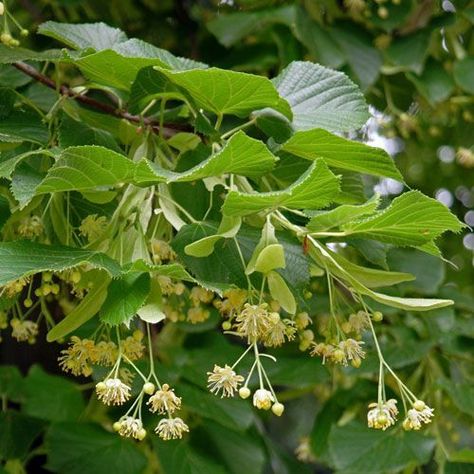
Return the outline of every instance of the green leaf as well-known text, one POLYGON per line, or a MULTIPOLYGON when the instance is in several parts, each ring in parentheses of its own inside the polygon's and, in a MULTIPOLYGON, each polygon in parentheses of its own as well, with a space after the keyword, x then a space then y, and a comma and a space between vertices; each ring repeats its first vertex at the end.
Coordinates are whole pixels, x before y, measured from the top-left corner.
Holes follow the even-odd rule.
POLYGON ((366 90, 377 81, 383 61, 379 50, 373 46, 373 38, 371 34, 359 27, 355 26, 355 23, 344 22, 330 29, 328 32, 344 53, 351 72, 364 91, 366 90))
POLYGON ((206 257, 213 253, 215 245, 221 239, 233 238, 239 231, 241 224, 241 218, 228 217, 224 216, 215 235, 209 236, 187 245, 184 249, 185 253, 188 255, 196 257, 206 257))
POLYGON ((463 413, 467 414, 474 417, 474 388, 471 383, 456 383, 449 380, 440 380, 440 384, 443 389, 447 392, 458 409, 463 413))
POLYGON ((455 85, 451 75, 447 73, 441 64, 435 61, 429 61, 425 67, 421 75, 407 74, 407 78, 413 82, 422 96, 432 105, 434 105, 447 99, 453 92, 455 85))
POLYGON ((345 54, 334 39, 330 36, 329 32, 312 19, 304 8, 298 8, 294 25, 293 26, 294 35, 302 42, 313 56, 323 65, 336 69, 340 68, 346 61, 345 54))
POLYGON ((278 302, 284 310, 290 314, 295 314, 297 306, 295 298, 292 293, 285 281, 277 272, 271 271, 267 276, 268 285, 270 294, 272 298, 278 302))
POLYGON ((98 145, 115 151, 121 153, 121 150, 116 141, 109 132, 96 128, 91 127, 82 121, 77 121, 66 115, 61 121, 59 128, 58 135, 59 144, 61 148, 65 148, 83 145, 98 145))
POLYGON ((151 100, 147 95, 154 93, 154 86, 148 79, 148 75, 143 76, 139 74, 142 69, 157 66, 179 70, 185 70, 197 68, 207 68, 205 64, 175 56, 167 51, 137 39, 130 39, 93 54, 88 55, 75 60, 75 63, 87 77, 99 83, 125 90, 132 90, 132 104, 137 100, 151 100), (136 94, 139 89, 140 99, 136 94), (136 80, 137 85, 133 84, 136 80))
POLYGON ((41 118, 37 113, 28 111, 17 110, 10 113, 8 117, 0 119, 0 142, 4 142, 19 143, 25 141, 41 145, 46 143, 49 138, 49 133, 47 127, 41 120, 41 118))
POLYGON ((401 470, 412 463, 425 464, 430 460, 435 443, 434 439, 415 432, 408 432, 393 430, 386 432, 376 431, 355 423, 343 426, 333 426, 329 438, 330 453, 336 468, 341 473, 354 474, 363 472, 367 474, 401 470))
POLYGON ((130 321, 145 302, 150 292, 150 277, 148 273, 129 273, 111 282, 108 288, 107 297, 101 308, 100 315, 101 321, 113 326, 124 324, 128 326, 130 321))
POLYGON ((273 81, 281 96, 288 100, 293 112, 293 124, 296 130, 305 130, 317 127, 332 131, 350 131, 361 127, 370 117, 365 99, 357 86, 344 74, 310 62, 294 61, 278 76, 273 81))
POLYGON ((96 425, 90 424, 66 423, 54 423, 49 429, 46 435, 45 442, 48 454, 48 466, 53 472, 73 474, 104 474, 104 466, 115 474, 130 474, 143 472, 147 464, 147 459, 140 449, 131 440, 122 438, 116 434, 108 432, 96 425))
POLYGON ((209 435, 219 454, 224 460, 229 474, 240 474, 244 472, 247 474, 262 474, 266 460, 266 455, 263 444, 259 438, 254 434, 244 433, 226 428, 219 424, 208 421, 205 426, 205 432, 209 435), (238 459, 238 464, 234 461, 238 459))
POLYGON ((363 285, 369 288, 374 288, 394 285, 403 282, 415 280, 415 277, 409 273, 403 272, 385 271, 361 266, 353 263, 337 253, 328 250, 333 259, 342 267, 363 285))
POLYGON ((107 296, 107 289, 110 282, 110 278, 101 278, 101 281, 95 281, 95 285, 74 309, 48 332, 46 338, 48 342, 52 342, 62 338, 69 334, 84 324, 98 313, 107 296))
POLYGON ((276 110, 290 119, 292 115, 289 104, 279 96, 277 91, 269 79, 260 76, 215 68, 175 72, 160 68, 155 68, 157 74, 165 78, 180 91, 177 96, 190 97, 196 106, 219 115, 236 115, 244 118, 254 111, 268 107, 276 110))
POLYGON ((125 33, 119 29, 111 27, 101 22, 99 23, 80 24, 62 23, 52 21, 48 21, 38 26, 38 33, 55 39, 75 49, 82 49, 91 48, 97 50, 101 50, 110 48, 116 44, 127 40, 125 33))
POLYGON ((93 189, 100 186, 112 186, 132 180, 135 167, 134 163, 122 155, 104 147, 96 146, 79 146, 69 148, 63 151, 55 164, 50 168, 46 177, 38 186, 35 191, 36 195, 62 191, 80 191, 93 189))
POLYGON ((139 162, 135 174, 135 181, 141 184, 159 182, 188 182, 212 176, 218 176, 229 173, 251 177, 257 177, 267 173, 272 170, 277 159, 261 141, 249 137, 241 131, 232 136, 222 150, 212 155, 197 165, 184 172, 180 173, 167 170, 145 159, 139 162))
POLYGON ((11 64, 20 61, 56 61, 64 57, 64 52, 58 49, 47 50, 39 52, 19 47, 13 48, 0 43, 0 64, 11 64))
POLYGON ((177 443, 164 443, 154 437, 153 442, 154 448, 159 458, 163 474, 228 474, 228 471, 219 462, 215 460, 215 456, 209 456, 198 451, 182 440, 177 443))
POLYGON ((4 285, 20 278, 29 276, 36 273, 44 271, 60 271, 72 268, 80 265, 87 264, 95 268, 101 268, 105 270, 112 276, 118 276, 120 273, 120 266, 113 260, 103 253, 87 250, 62 246, 54 246, 36 243, 29 241, 15 241, 11 242, 0 242, 0 285, 4 285))
POLYGON ((448 208, 436 200, 428 197, 417 191, 410 191, 394 199, 389 207, 366 219, 346 224, 342 227, 347 235, 360 234, 366 237, 401 246, 415 246, 431 241, 446 231, 459 232, 465 226, 450 212, 448 208))
POLYGON ((0 412, 0 460, 20 458, 24 458, 28 453, 33 443, 43 429, 45 423, 40 420, 12 410, 0 412))
MULTIPOLYGON (((251 407, 245 402, 239 398, 225 399, 225 400, 210 393, 187 383, 179 384, 179 395, 186 401, 189 411, 204 418, 213 420, 226 427, 236 430, 246 430, 252 423, 254 418, 251 407)), ((209 369, 213 369, 210 365, 209 369)))
POLYGON ((357 218, 373 214, 376 210, 380 202, 380 199, 378 195, 374 195, 369 201, 361 205, 341 205, 329 211, 318 211, 314 213, 311 213, 312 217, 306 226, 310 232, 322 232, 340 226, 357 218))
POLYGON ((229 192, 222 208, 224 214, 230 216, 243 216, 260 212, 261 211, 275 209, 282 206, 294 209, 312 209, 321 208, 327 206, 337 195, 339 191, 339 179, 330 171, 325 163, 321 160, 316 160, 312 166, 294 183, 284 190, 280 191, 249 194, 233 191, 229 192))
POLYGON ((255 271, 265 274, 267 274, 273 270, 279 268, 285 268, 286 264, 285 259, 284 249, 282 245, 278 243, 266 246, 262 249, 258 255, 255 262, 255 271))
POLYGON ((474 58, 468 56, 461 60, 456 62, 454 65, 453 74, 454 72, 454 78, 459 87, 461 87, 466 93, 474 94, 474 58))
POLYGON ((315 129, 295 133, 287 142, 283 144, 280 150, 308 160, 314 160, 318 158, 323 158, 328 165, 348 170, 380 176, 389 177, 403 182, 403 178, 396 167, 392 158, 383 150, 379 148, 371 147, 362 143, 349 140, 343 138, 332 134, 322 129, 315 129))
POLYGON ((433 295, 438 292, 445 278, 445 267, 444 263, 440 258, 412 249, 402 249, 392 248, 388 253, 388 264, 391 269, 403 272, 407 272, 413 274, 416 279, 412 282, 401 285, 400 289, 405 293, 413 293, 429 295, 433 295), (429 272, 425 270, 429 268, 429 272))
POLYGON ((153 324, 155 324, 165 319, 166 317, 165 313, 162 311, 163 305, 162 296, 162 292, 160 284, 157 278, 150 281, 150 291, 146 300, 143 306, 137 310, 138 317, 144 321, 153 324))
POLYGON ((257 29, 262 29, 272 24, 277 23, 287 24, 289 26, 293 23, 295 10, 293 5, 289 5, 278 8, 272 8, 264 10, 240 12, 223 15, 219 15, 214 18, 206 25, 209 30, 219 41, 224 46, 229 47, 242 40, 257 29))
POLYGON ((411 35, 400 38, 393 42, 386 50, 386 55, 393 65, 397 67, 397 70, 412 71, 418 74, 422 73, 425 59, 427 55, 431 31, 427 29, 421 30, 411 35))
POLYGON ((195 280, 186 270, 181 264, 177 263, 158 265, 148 263, 143 260, 136 260, 131 264, 124 267, 124 273, 133 272, 149 272, 155 275, 159 275, 168 277, 174 279, 187 281, 191 282, 195 282, 195 280))
POLYGON ((77 422, 85 408, 85 403, 81 392, 75 384, 65 378, 48 374, 38 365, 33 365, 24 381, 25 399, 23 406, 24 413, 42 419, 53 421, 62 421, 73 420, 77 422))
POLYGON ((323 268, 328 268, 330 272, 345 281, 362 295, 366 295, 378 302, 393 307, 413 311, 426 311, 447 306, 454 304, 453 300, 435 299, 409 298, 403 298, 379 293, 371 290, 364 285, 345 268, 343 262, 340 263, 332 256, 330 251, 318 242, 313 240, 313 245, 308 252, 315 260, 317 264, 323 268))

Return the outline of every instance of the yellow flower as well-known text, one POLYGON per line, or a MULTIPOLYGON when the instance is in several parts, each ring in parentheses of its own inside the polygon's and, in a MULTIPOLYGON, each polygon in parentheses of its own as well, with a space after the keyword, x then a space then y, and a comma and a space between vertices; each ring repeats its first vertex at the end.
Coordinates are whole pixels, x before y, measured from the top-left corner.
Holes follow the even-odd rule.
POLYGON ((18 231, 19 235, 28 239, 41 236, 44 232, 44 228, 43 224, 41 220, 38 216, 30 216, 22 219, 18 227, 18 231))
POLYGON ((156 239, 151 240, 151 251, 153 255, 153 259, 154 263, 159 264, 165 261, 171 261, 176 259, 176 254, 168 243, 164 241, 156 239))
POLYGON ((124 354, 129 360, 134 361, 140 359, 143 355, 145 348, 146 347, 142 344, 143 334, 141 331, 135 331, 133 335, 126 338, 125 340, 121 341, 121 346, 124 354))
POLYGON ((211 313, 207 310, 199 306, 198 306, 190 308, 187 312, 187 320, 193 324, 201 323, 205 321, 209 318, 210 314, 211 313))
POLYGON ((214 297, 214 293, 213 292, 202 287, 196 286, 191 289, 190 296, 190 298, 194 305, 194 306, 198 306, 201 303, 207 304, 211 303, 214 297))
POLYGON ((34 343, 36 337, 38 333, 38 326, 35 322, 27 320, 22 321, 18 319, 14 318, 10 322, 12 329, 12 337, 20 342, 28 341, 30 343, 34 343))
POLYGON ((181 409, 181 398, 175 395, 174 390, 170 388, 168 384, 163 384, 161 389, 157 390, 154 395, 152 395, 147 403, 151 412, 158 412, 159 414, 172 413, 177 410, 181 409))
POLYGON ((395 399, 390 399, 383 404, 375 403, 371 403, 369 406, 370 409, 367 415, 368 424, 368 428, 381 429, 384 431, 391 426, 395 424, 396 420, 396 416, 398 415, 398 410, 396 406, 397 402, 395 399))
POLYGON ((117 430, 120 435, 124 437, 132 437, 141 441, 145 436, 147 432, 143 429, 143 425, 141 420, 130 416, 126 416, 117 422, 117 430))
POLYGON ((91 242, 99 238, 104 232, 108 224, 107 219, 105 216, 98 217, 97 213, 92 215, 89 215, 82 220, 79 230, 81 235, 86 237, 89 242, 91 242))
POLYGON ((118 355, 118 349, 116 345, 113 341, 100 341, 95 347, 95 351, 94 355, 93 362, 94 363, 105 366, 113 366, 117 359, 118 355))
POLYGON ((222 367, 215 365, 212 372, 207 372, 208 378, 208 387, 211 392, 217 395, 222 389, 221 399, 223 397, 234 397, 234 391, 238 391, 238 386, 244 381, 244 377, 236 374, 236 373, 228 364, 222 367))
POLYGON ((111 378, 97 384, 96 387, 96 392, 99 400, 101 400, 104 404, 109 405, 121 405, 127 401, 130 397, 130 393, 131 389, 128 385, 124 384, 120 379, 116 378, 111 378))
POLYGON ((262 388, 255 391, 253 398, 253 405, 258 409, 269 410, 275 400, 271 392, 262 388))
POLYGON ((271 313, 269 313, 267 309, 268 305, 265 303, 258 305, 251 305, 246 303, 243 310, 237 316, 235 320, 235 328, 241 337, 247 337, 248 343, 255 343, 259 338, 264 338, 272 324, 272 318, 271 313))
POLYGON ((87 377, 91 375, 92 371, 92 367, 89 364, 97 358, 95 344, 93 340, 85 339, 81 339, 76 336, 71 336, 70 343, 68 348, 61 351, 62 355, 58 358, 60 367, 66 372, 70 372, 76 376, 82 375, 87 377))
POLYGON ((231 289, 225 291, 223 295, 224 297, 223 301, 216 300, 214 304, 221 314, 226 315, 230 315, 240 310, 246 301, 248 295, 247 291, 240 289, 231 289))
POLYGON ((164 440, 177 439, 181 439, 185 432, 189 432, 189 428, 181 418, 178 417, 174 418, 169 418, 160 420, 160 421, 154 431, 159 435, 159 437, 164 440))
POLYGON ((422 424, 426 424, 430 423, 433 416, 434 409, 429 407, 422 400, 418 400, 413 404, 413 408, 409 409, 406 417, 403 423, 404 430, 418 430, 421 428, 422 424))

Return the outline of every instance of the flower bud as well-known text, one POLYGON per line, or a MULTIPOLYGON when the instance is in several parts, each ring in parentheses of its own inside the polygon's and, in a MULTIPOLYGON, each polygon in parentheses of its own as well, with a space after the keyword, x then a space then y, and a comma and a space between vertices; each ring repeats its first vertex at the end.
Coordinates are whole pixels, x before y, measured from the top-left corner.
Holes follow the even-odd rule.
POLYGON ((226 331, 230 330, 232 326, 230 322, 231 321, 224 321, 222 324, 222 329, 226 331))
POLYGON ((145 429, 144 428, 140 428, 142 429, 139 429, 136 435, 136 440, 137 438, 140 442, 141 441, 146 437, 147 433, 145 429))
POLYGON ((151 395, 153 394, 155 390, 155 386, 154 384, 150 382, 146 382, 143 386, 143 392, 149 395, 151 395))
POLYGON ((413 405, 414 408, 418 411, 422 411, 426 406, 425 402, 421 400, 416 400, 413 405))
POLYGON ((378 322, 382 321, 383 319, 383 314, 379 311, 375 311, 372 315, 372 317, 373 321, 378 322))
POLYGON ((114 422, 112 426, 114 431, 118 432, 119 431, 121 427, 121 422, 119 421, 115 421, 117 422, 114 422))
POLYGON ((359 368, 361 365, 361 359, 358 357, 356 357, 351 360, 351 365, 355 368, 359 368))
POLYGON ((106 388, 106 384, 103 382, 98 382, 96 385, 96 390, 101 391, 101 390, 105 390, 106 388))
POLYGON ((284 410, 284 405, 278 402, 277 402, 273 404, 271 409, 272 409, 273 414, 274 414, 279 417, 283 414, 284 410))
POLYGON ((251 392, 249 388, 247 387, 241 387, 239 390, 239 396, 243 399, 244 399, 248 398, 251 394, 251 392))
POLYGON ((33 303, 31 299, 30 298, 26 298, 23 303, 26 308, 30 308, 31 307, 33 303))
POLYGON ((0 2, 0 16, 3 15, 5 10, 3 2, 0 2))
POLYGON ((28 30, 23 28, 20 32, 20 35, 24 37, 27 37, 29 35, 29 31, 28 30))

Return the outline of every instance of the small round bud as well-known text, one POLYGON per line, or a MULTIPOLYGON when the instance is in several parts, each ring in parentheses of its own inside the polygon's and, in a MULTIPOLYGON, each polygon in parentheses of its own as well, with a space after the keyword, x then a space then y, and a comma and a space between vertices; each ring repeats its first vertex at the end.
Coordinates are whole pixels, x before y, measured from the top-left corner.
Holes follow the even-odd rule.
POLYGON ((352 325, 347 321, 343 323, 342 323, 341 327, 345 334, 352 332, 352 325))
POLYGON ((273 404, 271 409, 273 413, 274 414, 279 417, 283 414, 284 410, 284 405, 278 402, 277 402, 273 404))
POLYGON ((299 350, 303 352, 304 352, 309 349, 311 342, 307 340, 302 340, 299 345, 299 350))
POLYGON ((310 329, 304 330, 302 336, 304 340, 309 341, 313 341, 315 336, 314 337, 314 332, 310 329))
POLYGON ((251 394, 251 392, 249 388, 247 387, 241 387, 239 390, 239 396, 243 399, 247 399, 251 394))
POLYGON ((27 37, 29 35, 29 31, 28 30, 23 28, 20 32, 20 35, 23 37, 27 37))
POLYGON ((121 427, 121 422, 119 421, 115 421, 117 422, 114 422, 112 426, 114 431, 118 432, 119 431, 121 427))
POLYGON ((107 388, 105 383, 103 382, 98 382, 96 385, 96 390, 100 390, 98 391, 105 390, 107 388))
POLYGON ((51 291, 54 295, 58 295, 60 291, 60 286, 58 284, 55 284, 51 285, 51 291))
POLYGON ((143 392, 149 395, 151 395, 153 394, 155 390, 155 386, 154 384, 150 382, 146 382, 143 386, 143 392))
POLYGON ((79 283, 79 282, 81 279, 81 273, 78 271, 73 271, 70 278, 73 283, 79 283))
POLYGON ((142 428, 137 432, 136 437, 139 441, 141 441, 146 437, 147 433, 145 429, 143 428, 142 428))
POLYGON ((375 311, 372 315, 372 317, 373 321, 378 322, 382 321, 383 319, 383 314, 379 311, 375 311))
POLYGON ((0 2, 0 16, 4 14, 5 8, 3 2, 0 2))
POLYGON ((39 297, 43 296, 42 288, 41 287, 36 289, 35 288, 34 294, 35 292, 35 295, 39 297))
POLYGON ((416 400, 413 405, 414 408, 418 411, 422 411, 426 406, 425 402, 421 400, 416 400))
POLYGON ((304 299, 309 300, 313 296, 312 292, 308 290, 304 290, 303 295, 304 299))
POLYGON ((277 324, 280 320, 280 315, 278 313, 274 312, 273 312, 269 314, 270 318, 270 319, 273 324, 277 324))
POLYGON ((230 322, 231 321, 224 321, 222 324, 222 329, 226 331, 230 330, 232 326, 230 322))
POLYGON ((355 368, 359 368, 361 365, 361 359, 358 357, 356 357, 351 360, 351 365, 355 368))
POLYGON ((333 352, 332 356, 333 360, 337 362, 341 362, 343 361, 345 356, 344 352, 340 349, 337 349, 333 352))
POLYGON ((408 418, 404 420, 402 424, 404 430, 407 431, 411 431, 413 429, 411 423, 409 419, 408 418))
POLYGON ((17 39, 13 38, 9 41, 9 45, 13 47, 15 47, 19 46, 20 43, 17 39))
POLYGON ((389 11, 388 10, 386 7, 380 7, 377 12, 378 16, 382 19, 387 19, 389 15, 389 11))
POLYGON ((379 414, 377 418, 377 423, 382 426, 386 424, 388 420, 386 415, 384 414, 379 414))
POLYGON ((49 284, 45 284, 43 285, 42 286, 42 292, 45 297, 51 293, 51 286, 49 284))
POLYGON ((26 308, 30 308, 31 307, 33 303, 31 299, 30 298, 26 298, 23 303, 26 308))
POLYGON ((8 33, 2 33, 0 36, 0 41, 5 44, 8 45, 9 45, 11 40, 12 40, 12 36, 8 33))
POLYGON ((50 282, 52 279, 52 273, 48 272, 44 272, 42 275, 42 278, 44 282, 50 282))

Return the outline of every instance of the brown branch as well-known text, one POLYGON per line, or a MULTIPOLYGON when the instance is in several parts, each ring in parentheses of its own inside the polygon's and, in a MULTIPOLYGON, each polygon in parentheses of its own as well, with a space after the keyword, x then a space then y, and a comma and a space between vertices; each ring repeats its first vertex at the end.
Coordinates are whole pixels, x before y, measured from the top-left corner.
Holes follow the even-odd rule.
MULTIPOLYGON (((19 70, 47 87, 57 91, 62 95, 73 99, 83 104, 107 114, 149 127, 156 133, 160 132, 159 122, 151 118, 138 115, 134 115, 123 109, 117 108, 112 105, 98 101, 85 95, 78 94, 66 85, 58 85, 54 80, 43 74, 33 67, 23 62, 15 62, 12 65, 19 70)), ((166 127, 162 127, 161 132, 165 138, 172 136, 181 131, 189 131, 188 127, 175 124, 168 124, 166 127)))

